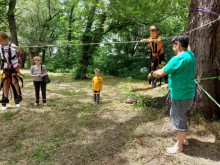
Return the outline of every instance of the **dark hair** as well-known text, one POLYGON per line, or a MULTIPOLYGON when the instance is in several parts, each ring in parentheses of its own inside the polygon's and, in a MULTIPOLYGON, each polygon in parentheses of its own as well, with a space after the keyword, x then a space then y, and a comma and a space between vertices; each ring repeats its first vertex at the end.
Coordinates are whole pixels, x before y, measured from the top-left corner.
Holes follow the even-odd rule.
POLYGON ((179 43, 180 43, 183 48, 187 48, 189 43, 189 39, 188 36, 184 35, 177 35, 179 36, 175 36, 172 40, 172 44, 179 43))

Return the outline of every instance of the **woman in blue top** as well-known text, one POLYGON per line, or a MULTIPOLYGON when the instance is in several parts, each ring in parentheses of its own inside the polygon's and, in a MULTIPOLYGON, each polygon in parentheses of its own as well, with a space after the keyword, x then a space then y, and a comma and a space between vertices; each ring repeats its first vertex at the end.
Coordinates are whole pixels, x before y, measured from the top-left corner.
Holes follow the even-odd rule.
POLYGON ((186 132, 188 131, 187 122, 187 112, 190 108, 193 102, 193 99, 195 95, 195 90, 194 77, 195 73, 196 65, 195 57, 188 44, 189 40, 187 36, 183 35, 179 35, 172 40, 173 51, 177 55, 172 58, 163 68, 156 71, 152 72, 148 75, 148 78, 151 78, 151 76, 159 78, 164 76, 168 74, 169 78, 168 79, 169 87, 171 98, 171 105, 170 114, 174 128, 177 133, 177 143, 172 147, 166 148, 167 153, 177 153, 183 151, 183 144, 188 145, 189 143, 186 138, 186 132))

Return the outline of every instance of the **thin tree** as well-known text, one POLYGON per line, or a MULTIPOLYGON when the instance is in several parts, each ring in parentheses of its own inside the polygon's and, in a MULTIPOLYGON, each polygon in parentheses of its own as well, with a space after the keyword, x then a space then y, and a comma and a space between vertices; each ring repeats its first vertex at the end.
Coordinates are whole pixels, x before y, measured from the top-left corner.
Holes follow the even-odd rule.
POLYGON ((16 0, 10 0, 9 3, 8 14, 7 12, 9 26, 11 37, 12 43, 16 44, 17 45, 18 45, 17 30, 15 18, 15 12, 16 4, 16 0))

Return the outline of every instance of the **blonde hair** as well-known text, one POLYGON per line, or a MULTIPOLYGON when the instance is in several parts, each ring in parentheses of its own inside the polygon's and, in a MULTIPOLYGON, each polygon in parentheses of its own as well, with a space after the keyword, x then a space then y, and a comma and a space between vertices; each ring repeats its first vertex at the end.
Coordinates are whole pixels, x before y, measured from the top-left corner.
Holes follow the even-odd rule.
POLYGON ((155 25, 152 25, 149 29, 149 31, 154 31, 159 32, 159 27, 155 25))
POLYGON ((97 68, 93 71, 95 72, 99 72, 100 74, 100 70, 97 68))
POLYGON ((38 58, 39 59, 41 60, 41 57, 39 56, 35 56, 34 59, 35 62, 38 58))
POLYGON ((8 39, 9 38, 7 34, 8 33, 6 33, 2 31, 0 31, 0 38, 3 39, 8 39))

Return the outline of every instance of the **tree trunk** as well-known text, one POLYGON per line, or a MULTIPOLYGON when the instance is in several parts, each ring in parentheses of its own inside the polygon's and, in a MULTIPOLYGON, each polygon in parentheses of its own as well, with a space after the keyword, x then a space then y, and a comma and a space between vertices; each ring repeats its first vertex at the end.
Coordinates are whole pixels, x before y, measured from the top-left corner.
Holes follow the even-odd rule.
POLYGON ((37 56, 38 56, 39 52, 40 54, 41 48, 39 48, 39 47, 34 50, 34 48, 33 47, 29 47, 28 50, 29 50, 30 62, 31 65, 34 65, 34 57, 37 56))
POLYGON ((45 63, 46 51, 47 47, 44 47, 42 51, 42 63, 45 63))
MULTIPOLYGON (((196 79, 210 77, 216 77, 220 75, 220 22, 215 22, 213 23, 191 32, 189 36, 190 40, 190 44, 194 53, 196 57, 196 79)), ((202 0, 204 1, 197 0, 191 0, 190 9, 192 10, 189 14, 189 30, 196 28, 212 21, 218 18, 218 17, 210 13, 203 12, 196 9, 199 7, 206 8, 217 13, 220 13, 220 0, 202 0)), ((196 88, 196 94, 194 108, 196 111, 204 115, 205 118, 210 119, 220 119, 220 110, 212 100, 202 91, 198 88, 196 88)), ((220 82, 217 78, 213 80, 205 80, 200 82, 201 86, 218 102, 220 102, 220 82)))
POLYGON ((18 45, 17 32, 15 17, 14 13, 16 4, 16 0, 10 0, 9 5, 8 14, 8 18, 9 26, 11 37, 12 43, 16 44, 17 45, 18 45))
MULTIPOLYGON (((95 31, 91 32, 93 23, 94 23, 94 18, 95 14, 96 6, 92 6, 90 10, 90 15, 89 15, 87 24, 85 32, 82 38, 82 41, 84 44, 89 43, 96 43, 100 42, 104 34, 103 31, 103 25, 107 17, 105 12, 104 14, 103 12, 99 26, 95 31)), ((79 68, 78 73, 76 78, 86 79, 87 77, 86 78, 87 69, 89 65, 91 62, 92 56, 96 49, 99 45, 97 44, 95 45, 83 45, 82 48, 82 52, 81 56, 79 60, 80 67, 79 68)))
POLYGON ((21 63, 20 67, 23 68, 25 68, 26 55, 26 51, 23 51, 22 54, 21 63))
MULTIPOLYGON (((72 23, 74 22, 73 17, 73 13, 75 6, 76 5, 72 5, 70 12, 69 21, 69 27, 67 39, 68 39, 68 43, 71 43, 72 37, 72 23)), ((70 53, 70 46, 67 46, 67 56, 69 59, 70 53)), ((68 67, 69 63, 67 63, 67 67, 68 67)))

